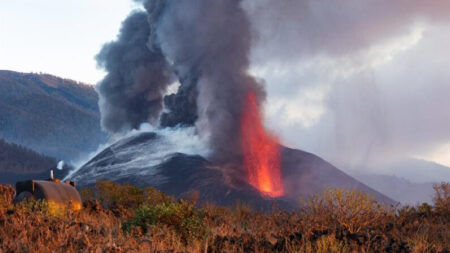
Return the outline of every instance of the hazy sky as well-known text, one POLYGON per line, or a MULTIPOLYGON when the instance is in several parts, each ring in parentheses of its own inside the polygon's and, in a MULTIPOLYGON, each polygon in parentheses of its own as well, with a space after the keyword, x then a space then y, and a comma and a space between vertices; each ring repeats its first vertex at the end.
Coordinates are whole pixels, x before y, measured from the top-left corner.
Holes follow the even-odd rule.
MULTIPOLYGON (((376 161, 412 157, 422 158, 450 166, 450 0, 425 1, 421 0, 348 0, 344 1, 326 0, 244 0, 243 5, 252 20, 255 37, 252 53, 252 73, 265 80, 268 93, 268 102, 266 108, 268 125, 278 133, 285 144, 316 153, 336 163, 343 163, 354 166, 376 161)), ((121 22, 131 10, 138 7, 129 0, 0 0, 0 68, 26 72, 44 72, 93 84, 102 78, 103 72, 97 69, 94 57, 99 51, 103 43, 113 40, 118 32, 121 22)))
POLYGON ((322 0, 289 0, 281 1, 262 0, 245 2, 258 33, 253 54, 254 72, 265 79, 269 96, 267 107, 269 125, 279 133, 286 144, 314 152, 337 164, 355 168, 371 163, 379 163, 411 157, 431 160, 449 166, 450 162, 450 43, 450 1, 439 0, 433 1, 409 0, 352 0, 344 1, 322 0))
POLYGON ((44 72, 93 84, 103 77, 103 72, 97 69, 94 57, 99 51, 103 43, 114 39, 120 27, 121 22, 136 5, 130 0, 66 0, 62 1, 54 0, 0 0, 0 69, 6 69, 25 72, 44 72))

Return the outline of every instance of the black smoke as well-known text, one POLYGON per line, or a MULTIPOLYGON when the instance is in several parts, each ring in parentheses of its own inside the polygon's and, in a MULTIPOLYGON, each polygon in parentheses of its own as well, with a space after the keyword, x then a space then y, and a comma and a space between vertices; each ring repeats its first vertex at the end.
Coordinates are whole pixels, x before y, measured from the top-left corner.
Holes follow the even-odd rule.
POLYGON ((243 105, 249 92, 253 92, 261 103, 266 97, 261 85, 248 73, 249 65, 249 56, 252 40, 249 20, 239 0, 142 0, 146 13, 132 14, 124 23, 118 41, 106 45, 98 57, 102 66, 106 66, 108 75, 98 87, 102 101, 102 114, 104 125, 109 130, 116 131, 126 127, 136 128, 140 123, 154 119, 160 114, 164 91, 170 79, 166 72, 169 68, 181 84, 177 93, 164 97, 165 112, 160 116, 160 127, 172 127, 178 125, 195 125, 199 133, 207 138, 213 151, 214 161, 226 163, 239 157, 241 153, 240 134, 240 124, 243 105))
POLYGON ((157 122, 158 117, 163 107, 163 97, 167 87, 170 83, 170 68, 165 58, 161 52, 157 47, 149 48, 152 43, 149 39, 151 35, 148 20, 148 15, 144 12, 134 12, 123 22, 121 30, 117 40, 104 45, 100 53, 96 56, 99 66, 103 68, 108 72, 105 78, 98 84, 96 88, 100 95, 100 107, 102 118, 102 126, 107 130, 111 132, 121 132, 136 128, 143 122, 157 122))
POLYGON ((199 77, 195 76, 190 76, 180 80, 181 85, 177 92, 177 93, 168 95, 164 97, 164 106, 169 111, 163 113, 160 118, 160 127, 171 127, 180 126, 184 127, 189 126, 193 126, 198 119, 197 110, 197 102, 198 90, 196 85, 199 77))

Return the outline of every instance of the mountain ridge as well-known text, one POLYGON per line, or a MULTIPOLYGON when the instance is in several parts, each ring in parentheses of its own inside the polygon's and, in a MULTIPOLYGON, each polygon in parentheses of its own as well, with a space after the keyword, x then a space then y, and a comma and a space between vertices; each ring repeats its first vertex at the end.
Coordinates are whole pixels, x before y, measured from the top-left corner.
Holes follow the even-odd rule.
POLYGON ((69 160, 75 160, 95 150, 100 142, 106 141, 106 134, 102 132, 100 125, 100 115, 98 107, 98 96, 93 86, 86 85, 72 80, 61 78, 48 74, 23 73, 6 70, 0 70, 0 137, 10 142, 25 146, 40 153, 59 159, 69 160))
POLYGON ((50 175, 49 171, 53 168, 55 177, 60 178, 64 177, 71 168, 70 166, 64 165, 62 166, 61 170, 55 169, 57 162, 55 159, 38 153, 30 149, 13 143, 9 143, 0 138, 0 184, 13 184, 18 181, 34 179, 47 179, 50 175))

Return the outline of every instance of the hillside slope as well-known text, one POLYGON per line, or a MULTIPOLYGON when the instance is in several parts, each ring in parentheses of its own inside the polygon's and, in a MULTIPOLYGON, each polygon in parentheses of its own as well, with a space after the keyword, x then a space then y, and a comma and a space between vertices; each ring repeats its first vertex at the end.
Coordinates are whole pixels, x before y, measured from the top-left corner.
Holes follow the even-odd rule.
MULTIPOLYGON (((35 152, 25 147, 10 143, 0 139, 0 183, 14 184, 17 181, 31 179, 45 179, 49 177, 49 170, 56 167, 58 161, 52 158, 35 152)), ((71 168, 65 165, 63 170, 55 170, 54 173, 57 178, 61 178, 65 176, 67 171, 71 168)))
POLYGON ((68 80, 45 74, 34 74, 0 70, 0 137, 8 141, 22 145, 57 159, 72 160, 77 159, 84 154, 91 152, 96 149, 97 145, 105 139, 105 134, 101 132, 98 104, 98 97, 93 87, 68 80))
POLYGON ((20 173, 30 173, 41 172, 51 167, 56 165, 57 161, 55 159, 36 153, 31 150, 24 147, 6 142, 0 138, 0 172, 5 173, 9 172, 20 173))

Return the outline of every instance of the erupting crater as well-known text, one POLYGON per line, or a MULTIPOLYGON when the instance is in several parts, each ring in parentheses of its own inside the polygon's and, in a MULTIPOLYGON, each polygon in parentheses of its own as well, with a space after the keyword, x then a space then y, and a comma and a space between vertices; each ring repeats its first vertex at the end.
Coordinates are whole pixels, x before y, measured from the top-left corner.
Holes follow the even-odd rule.
POLYGON ((280 149, 277 138, 266 132, 262 122, 262 115, 254 92, 248 92, 244 105, 241 123, 241 127, 242 135, 241 139, 244 158, 244 164, 247 173, 248 183, 260 191, 263 195, 274 198, 279 197, 284 195, 284 188, 281 175, 281 160, 280 149))

